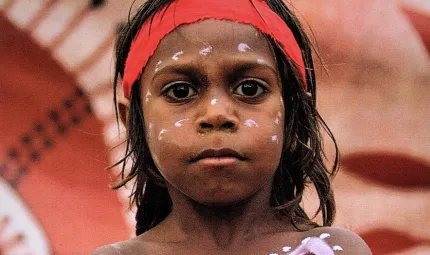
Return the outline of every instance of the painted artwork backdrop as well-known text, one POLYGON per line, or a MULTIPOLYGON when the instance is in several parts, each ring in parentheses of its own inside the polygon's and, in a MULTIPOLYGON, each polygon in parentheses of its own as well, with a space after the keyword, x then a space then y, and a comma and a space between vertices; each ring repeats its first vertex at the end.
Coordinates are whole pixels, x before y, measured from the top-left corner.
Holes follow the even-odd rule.
MULTIPOLYGON (((120 24, 126 19, 132 1, 36 0, 0 0, 0 255, 87 254, 98 246, 130 238, 133 232, 133 211, 128 210, 128 189, 113 191, 108 187, 119 169, 104 170, 122 156, 122 146, 116 147, 123 139, 123 128, 117 126, 113 109, 111 86, 112 82, 113 44, 120 24)), ((341 152, 341 169, 333 182, 338 208, 335 226, 351 229, 362 236, 375 254, 430 254, 430 72, 430 0, 289 0, 289 4, 303 23, 316 49, 315 59, 318 78, 318 105, 322 115, 337 139, 341 152)), ((315 205, 315 197, 311 190, 303 204, 310 212, 315 205)), ((327 143, 329 155, 333 148, 327 143)), ((136 1, 134 8, 142 2, 136 1)))

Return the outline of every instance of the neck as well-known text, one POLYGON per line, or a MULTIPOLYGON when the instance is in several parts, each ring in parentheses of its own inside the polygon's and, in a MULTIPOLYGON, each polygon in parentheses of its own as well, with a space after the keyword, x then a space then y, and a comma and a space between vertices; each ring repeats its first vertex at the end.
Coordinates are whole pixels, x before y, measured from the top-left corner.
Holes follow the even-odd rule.
MULTIPOLYGON (((227 247, 237 243, 242 243, 251 241, 261 235, 281 231, 288 227, 286 223, 282 222, 276 218, 270 205, 270 188, 263 188, 257 192, 251 197, 241 202, 230 205, 214 206, 204 205, 190 199, 174 188, 169 187, 169 191, 173 202, 172 212, 169 216, 169 222, 174 223, 181 235, 188 241, 197 241, 206 240, 218 247, 227 247)), ((270 187, 270 185, 265 186, 270 187)))

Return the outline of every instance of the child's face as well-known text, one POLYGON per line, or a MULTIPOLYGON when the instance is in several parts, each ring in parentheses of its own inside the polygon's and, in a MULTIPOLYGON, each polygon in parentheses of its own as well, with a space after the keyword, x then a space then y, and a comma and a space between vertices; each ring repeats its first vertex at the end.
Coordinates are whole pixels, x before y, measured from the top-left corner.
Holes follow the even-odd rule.
POLYGON ((250 26, 227 21, 208 20, 178 28, 163 39, 148 63, 142 77, 142 101, 148 145, 156 165, 169 184, 190 198, 198 202, 210 205, 222 205, 234 203, 248 198, 264 187, 271 185, 271 180, 280 160, 283 140, 284 110, 281 94, 281 86, 276 63, 268 42, 257 30, 250 26), (209 158, 197 160, 198 155, 207 150, 219 151, 206 154, 209 158), (236 151, 240 156, 231 152, 236 151))

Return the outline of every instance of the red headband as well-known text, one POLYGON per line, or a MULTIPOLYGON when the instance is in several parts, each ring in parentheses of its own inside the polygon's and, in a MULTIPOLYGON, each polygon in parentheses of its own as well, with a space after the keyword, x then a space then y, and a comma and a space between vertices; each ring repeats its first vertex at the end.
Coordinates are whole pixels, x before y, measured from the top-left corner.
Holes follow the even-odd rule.
POLYGON ((282 19, 275 13, 270 8, 264 0, 209 0, 205 1, 199 0, 175 0, 173 3, 155 14, 152 20, 150 19, 144 23, 137 36, 132 43, 126 62, 123 80, 123 86, 124 96, 129 99, 132 86, 139 77, 143 69, 163 38, 177 27, 181 25, 194 23, 206 19, 227 20, 251 25, 268 35, 278 42, 285 54, 296 64, 303 79, 305 90, 307 90, 305 68, 300 48, 296 41, 292 32, 282 19))

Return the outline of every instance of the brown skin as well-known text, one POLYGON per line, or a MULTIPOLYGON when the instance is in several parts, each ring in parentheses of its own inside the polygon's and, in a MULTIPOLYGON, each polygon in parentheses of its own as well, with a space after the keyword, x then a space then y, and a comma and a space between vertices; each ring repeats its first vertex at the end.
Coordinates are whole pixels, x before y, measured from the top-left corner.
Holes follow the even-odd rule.
MULTIPOLYGON (((312 231, 298 232, 288 223, 276 218, 269 203, 272 179, 281 156, 283 136, 284 108, 281 96, 281 84, 272 49, 263 36, 252 26, 225 21, 208 20, 178 28, 163 39, 148 63, 142 76, 142 103, 149 147, 157 167, 166 180, 173 205, 172 213, 162 222, 154 228, 140 236, 118 245, 124 254, 268 254, 272 252, 280 253, 283 246, 297 246, 306 237, 319 234, 312 231), (228 148, 240 154, 242 158, 229 158, 192 161, 202 150, 228 148)), ((93 254, 116 254, 113 248, 108 246, 99 250, 93 254)), ((127 102, 123 101, 120 107, 123 120, 128 112, 127 102)), ((354 237, 360 245, 351 245, 355 250, 361 247, 359 238, 354 237)), ((361 249, 361 253, 348 252, 348 254, 369 254, 361 249)), ((351 246, 343 241, 337 245, 351 246)), ((334 229, 319 229, 330 233, 334 229)))

